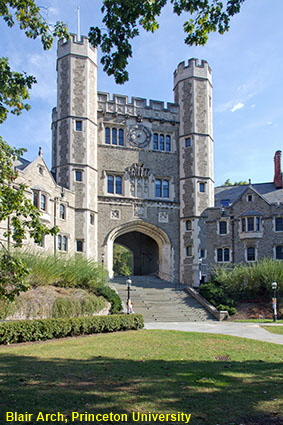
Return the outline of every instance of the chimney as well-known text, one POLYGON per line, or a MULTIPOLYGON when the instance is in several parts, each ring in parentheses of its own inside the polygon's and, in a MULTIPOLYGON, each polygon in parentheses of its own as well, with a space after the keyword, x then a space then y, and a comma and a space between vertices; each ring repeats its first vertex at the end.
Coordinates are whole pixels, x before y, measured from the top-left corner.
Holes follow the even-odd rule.
POLYGON ((283 187, 282 179, 281 162, 281 158, 282 152, 279 150, 275 152, 274 161, 274 184, 277 190, 283 187))

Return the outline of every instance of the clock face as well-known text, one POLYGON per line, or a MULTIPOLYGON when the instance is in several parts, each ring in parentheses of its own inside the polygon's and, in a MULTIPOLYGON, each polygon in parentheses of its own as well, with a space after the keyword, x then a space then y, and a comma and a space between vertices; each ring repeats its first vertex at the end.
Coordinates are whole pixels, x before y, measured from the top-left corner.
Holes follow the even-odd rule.
POLYGON ((129 141, 132 146, 141 148, 146 147, 150 143, 151 137, 151 132, 149 128, 141 124, 139 124, 129 128, 128 133, 128 139, 129 141))

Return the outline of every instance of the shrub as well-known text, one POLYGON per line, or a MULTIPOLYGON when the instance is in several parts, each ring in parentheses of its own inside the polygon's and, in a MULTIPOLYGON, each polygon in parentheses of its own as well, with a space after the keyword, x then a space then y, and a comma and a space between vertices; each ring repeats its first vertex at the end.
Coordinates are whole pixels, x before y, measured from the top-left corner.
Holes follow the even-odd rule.
POLYGON ((111 303, 111 309, 110 311, 113 315, 122 311, 122 304, 120 296, 117 294, 115 290, 114 290, 108 286, 98 286, 95 291, 97 295, 103 296, 105 298, 111 303))
POLYGON ((219 283, 215 281, 211 281, 201 285, 199 290, 200 294, 219 310, 227 310, 229 314, 236 314, 235 302, 229 295, 225 290, 224 286, 219 283))
POLYGON ((0 344, 5 344, 25 342, 45 340, 50 339, 98 333, 131 330, 135 330, 143 328, 144 324, 142 315, 134 314, 129 315, 125 314, 119 315, 86 317, 51 319, 30 320, 7 322, 0 323, 0 344))
POLYGON ((85 296, 81 298, 67 297, 60 297, 56 298, 53 304, 52 309, 52 317, 56 318, 65 317, 75 317, 80 316, 91 315, 97 312, 105 307, 104 301, 102 297, 98 297, 94 295, 85 296))

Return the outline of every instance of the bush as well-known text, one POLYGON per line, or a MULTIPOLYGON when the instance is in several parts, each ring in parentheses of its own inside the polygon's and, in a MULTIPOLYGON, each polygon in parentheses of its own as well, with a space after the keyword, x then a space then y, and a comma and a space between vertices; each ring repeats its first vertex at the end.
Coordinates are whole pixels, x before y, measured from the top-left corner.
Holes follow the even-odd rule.
POLYGON ((235 302, 229 295, 225 290, 224 286, 219 283, 215 281, 213 281, 202 284, 199 289, 200 294, 219 310, 227 310, 229 314, 236 314, 235 302))
POLYGON ((98 297, 94 295, 85 296, 81 298, 67 297, 60 297, 56 298, 53 304, 52 309, 52 317, 56 318, 65 317, 74 317, 87 315, 91 315, 106 307, 102 297, 98 297))
POLYGON ((0 323, 0 344, 6 344, 45 340, 50 339, 98 333, 141 329, 144 325, 143 316, 136 314, 127 315, 126 313, 119 315, 84 317, 70 318, 29 320, 6 322, 0 323))
POLYGON ((96 295, 98 295, 102 296, 108 300, 111 304, 111 308, 110 311, 113 315, 122 311, 122 304, 120 296, 116 293, 117 292, 108 286, 98 286, 95 291, 96 295))

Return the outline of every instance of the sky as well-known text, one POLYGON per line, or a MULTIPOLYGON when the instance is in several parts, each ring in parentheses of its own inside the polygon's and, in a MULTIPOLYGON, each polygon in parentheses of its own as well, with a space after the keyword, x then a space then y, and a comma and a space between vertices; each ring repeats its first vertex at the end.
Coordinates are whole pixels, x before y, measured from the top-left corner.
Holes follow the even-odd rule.
MULTIPOLYGON (((98 90, 113 93, 164 101, 173 103, 173 72, 179 63, 193 57, 207 60, 213 72, 214 159, 215 185, 222 185, 228 177, 232 182, 251 179, 252 183, 269 182, 273 180, 273 159, 275 151, 283 149, 283 56, 282 52, 283 28, 282 24, 283 8, 283 0, 245 0, 241 12, 232 19, 229 32, 223 35, 212 34, 205 46, 191 47, 185 44, 182 23, 186 20, 186 15, 178 17, 173 14, 170 1, 159 18, 160 28, 153 34, 142 31, 140 36, 133 41, 133 54, 128 67, 130 81, 123 85, 116 85, 112 77, 108 77, 99 65, 98 80, 98 90)), ((51 137, 51 112, 56 103, 56 42, 50 51, 44 51, 39 40, 30 40, 16 27, 8 28, 2 20, 0 24, 1 38, 1 56, 9 57, 12 69, 34 75, 38 81, 31 91, 30 103, 33 108, 19 117, 11 116, 0 127, 0 134, 11 146, 28 148, 25 159, 33 160, 37 156, 38 148, 42 147, 45 161, 50 167, 51 137)), ((80 7, 81 35, 87 35, 90 26, 101 26, 100 0, 42 0, 39 4, 44 6, 43 13, 49 22, 63 21, 67 23, 70 32, 77 33, 77 6, 80 7)))

